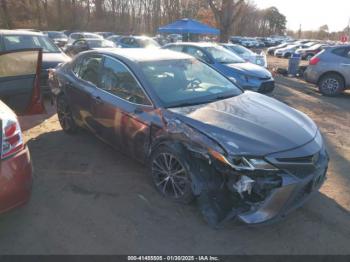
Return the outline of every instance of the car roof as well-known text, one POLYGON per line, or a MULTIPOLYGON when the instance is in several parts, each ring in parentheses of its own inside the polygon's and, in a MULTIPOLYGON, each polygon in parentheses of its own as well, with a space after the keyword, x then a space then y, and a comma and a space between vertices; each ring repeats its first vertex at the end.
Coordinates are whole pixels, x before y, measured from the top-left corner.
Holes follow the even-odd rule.
POLYGON ((28 35, 39 36, 43 36, 43 33, 39 32, 36 32, 24 30, 9 30, 1 29, 0 31, 0 35, 28 35))
POLYGON ((342 47, 349 48, 350 46, 350 44, 340 44, 332 46, 329 47, 333 49, 334 48, 338 48, 342 47))
POLYGON ((219 43, 219 45, 226 46, 232 46, 237 47, 235 46, 240 46, 243 47, 241 45, 230 43, 219 43))
POLYGON ((126 35, 124 36, 120 36, 123 38, 128 38, 143 39, 152 39, 152 37, 146 36, 132 35, 128 35, 130 36, 126 35))
POLYGON ((70 34, 72 35, 76 34, 87 35, 95 35, 100 36, 98 34, 90 32, 74 32, 70 34))
POLYGON ((185 45, 192 46, 203 47, 207 47, 218 46, 218 44, 209 42, 181 42, 177 43, 172 43, 168 45, 185 45))
POLYGON ((166 60, 189 59, 193 59, 193 57, 186 54, 169 50, 163 49, 155 49, 135 48, 106 48, 106 49, 94 51, 96 52, 113 56, 118 56, 123 57, 131 61, 137 62, 152 61, 166 60))

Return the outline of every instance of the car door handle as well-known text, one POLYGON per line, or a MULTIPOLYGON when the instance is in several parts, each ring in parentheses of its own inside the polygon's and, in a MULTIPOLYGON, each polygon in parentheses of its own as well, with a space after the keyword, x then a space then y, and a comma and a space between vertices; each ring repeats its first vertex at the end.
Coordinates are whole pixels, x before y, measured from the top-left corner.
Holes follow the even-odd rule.
POLYGON ((350 64, 342 63, 341 66, 350 66, 350 64))
POLYGON ((97 96, 98 97, 94 97, 94 100, 95 104, 99 104, 97 105, 103 104, 103 99, 102 101, 101 97, 97 96))

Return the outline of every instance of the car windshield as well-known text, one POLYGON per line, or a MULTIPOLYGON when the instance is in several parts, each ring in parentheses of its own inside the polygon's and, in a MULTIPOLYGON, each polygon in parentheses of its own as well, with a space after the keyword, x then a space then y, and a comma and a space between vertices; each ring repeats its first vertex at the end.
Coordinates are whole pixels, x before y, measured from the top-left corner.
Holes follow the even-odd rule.
POLYGON ((275 48, 282 48, 288 46, 288 44, 284 43, 279 45, 275 48))
POLYGON ((243 92, 226 78, 206 64, 195 59, 181 59, 177 60, 171 60, 153 61, 141 62, 140 65, 143 72, 155 92, 162 102, 165 107, 176 107, 199 104, 208 103, 217 100, 239 95, 243 92))
POLYGON ((58 38, 56 39, 60 38, 65 39, 68 37, 63 33, 61 32, 48 32, 48 36, 51 38, 58 38))
POLYGON ((146 38, 142 38, 144 39, 139 39, 137 40, 141 46, 145 48, 156 47, 160 47, 160 46, 155 40, 146 38))
POLYGON ((254 53, 248 49, 238 45, 236 46, 230 45, 225 46, 230 50, 234 52, 239 55, 250 55, 254 53))
POLYGON ((75 34, 71 34, 70 37, 72 39, 78 39, 82 38, 89 39, 102 39, 103 37, 99 35, 90 33, 73 33, 75 34))
POLYGON ((220 46, 211 46, 209 47, 204 47, 205 50, 210 53, 215 60, 220 63, 226 64, 239 63, 244 63, 244 60, 235 54, 231 52, 220 46))
POLYGON ((50 39, 46 36, 36 35, 4 35, 3 38, 5 49, 9 51, 14 50, 24 49, 37 48, 42 48, 43 52, 46 53, 59 53, 61 52, 57 46, 52 43, 50 39))
POLYGON ((96 34, 84 33, 83 37, 86 38, 98 39, 102 39, 103 37, 99 35, 96 34))
POLYGON ((115 45, 112 41, 106 40, 92 39, 94 40, 87 40, 87 42, 90 48, 111 48, 115 47, 115 45))

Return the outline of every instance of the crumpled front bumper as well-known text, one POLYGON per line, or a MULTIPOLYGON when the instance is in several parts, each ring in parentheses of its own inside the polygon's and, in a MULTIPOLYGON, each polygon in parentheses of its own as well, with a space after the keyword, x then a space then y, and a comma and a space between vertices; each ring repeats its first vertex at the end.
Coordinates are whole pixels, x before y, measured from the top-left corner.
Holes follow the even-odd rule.
POLYGON ((238 215, 238 218, 245 223, 250 224, 254 224, 271 223, 284 218, 286 215, 304 204, 307 199, 319 190, 326 178, 327 167, 324 167, 306 178, 302 179, 296 178, 286 174, 286 175, 282 177, 282 186, 274 190, 270 195, 256 210, 238 215))
POLYGON ((282 183, 281 187, 272 190, 268 197, 257 207, 248 212, 243 213, 238 216, 240 220, 248 224, 258 224, 274 222, 283 218, 292 211, 301 206, 316 192, 321 188, 325 180, 328 167, 329 158, 323 143, 318 143, 317 138, 314 141, 300 148, 284 153, 292 155, 298 152, 318 152, 310 154, 313 156, 313 164, 282 163, 277 161, 276 158, 271 157, 269 160, 277 166, 282 164, 280 177, 282 178, 282 183), (312 167, 312 172, 307 171, 312 167), (314 150, 319 147, 319 150, 315 151, 314 150))

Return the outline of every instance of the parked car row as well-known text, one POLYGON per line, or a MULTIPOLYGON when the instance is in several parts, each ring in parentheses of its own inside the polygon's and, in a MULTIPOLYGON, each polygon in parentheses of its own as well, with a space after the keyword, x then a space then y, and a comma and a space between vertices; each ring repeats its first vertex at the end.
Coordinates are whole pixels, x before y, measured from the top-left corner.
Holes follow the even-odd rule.
POLYGON ((273 39, 275 38, 263 37, 254 37, 256 38, 248 37, 233 36, 230 38, 230 42, 234 44, 238 44, 248 48, 261 48, 275 46, 281 43, 281 40, 273 39))
POLYGON ((268 48, 266 52, 270 55, 273 55, 277 57, 284 58, 290 58, 294 53, 302 58, 300 59, 309 60, 315 55, 321 51, 326 47, 332 45, 332 44, 324 42, 311 40, 299 40, 297 41, 290 42, 286 43, 283 43, 277 46, 268 48))
MULTIPOLYGON (((50 31, 43 34, 37 32, 13 30, 2 30, 0 33, 0 43, 3 43, 0 49, 4 51, 28 48, 43 48, 43 60, 41 76, 41 85, 44 92, 48 93, 49 89, 47 84, 48 78, 48 69, 55 68, 58 64, 69 61, 74 56, 84 51, 106 48, 160 48, 160 46, 156 41, 149 37, 143 36, 119 36, 115 35, 109 36, 105 35, 107 39, 97 34, 82 32, 74 32, 69 35, 66 45, 62 48, 57 47, 50 39, 50 35, 57 44, 63 43, 63 38, 62 33, 54 32, 50 31)), ((181 46, 192 46, 184 48, 184 52, 190 53, 187 50, 202 48, 206 55, 198 56, 201 51, 193 51, 191 55, 203 60, 212 66, 220 69, 221 72, 225 74, 243 88, 265 93, 274 91, 274 81, 271 75, 266 69, 262 68, 267 66, 266 58, 263 53, 259 55, 241 46, 230 44, 223 44, 222 46, 212 43, 201 44, 181 43, 174 43, 175 47, 170 45, 165 45, 165 48, 176 48, 180 50, 181 46), (256 64, 263 67, 255 66, 252 64, 256 64), (212 50, 210 53, 206 50, 212 50)))

